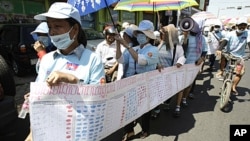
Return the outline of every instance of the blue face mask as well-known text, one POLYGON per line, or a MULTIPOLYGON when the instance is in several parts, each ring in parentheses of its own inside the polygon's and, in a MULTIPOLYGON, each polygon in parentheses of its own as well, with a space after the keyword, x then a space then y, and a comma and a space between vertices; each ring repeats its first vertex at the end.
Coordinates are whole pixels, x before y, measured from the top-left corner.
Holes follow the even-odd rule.
POLYGON ((145 34, 140 33, 138 34, 137 35, 137 40, 140 45, 145 44, 147 42, 147 38, 145 34))
POLYGON ((49 46, 51 42, 49 37, 47 36, 39 36, 38 35, 37 40, 42 42, 45 47, 48 47, 49 46))
POLYGON ((70 39, 70 35, 69 34, 73 27, 68 31, 68 32, 63 34, 52 36, 50 36, 51 40, 51 41, 55 46, 56 47, 61 50, 64 50, 68 48, 74 41, 74 36, 73 39, 70 39))

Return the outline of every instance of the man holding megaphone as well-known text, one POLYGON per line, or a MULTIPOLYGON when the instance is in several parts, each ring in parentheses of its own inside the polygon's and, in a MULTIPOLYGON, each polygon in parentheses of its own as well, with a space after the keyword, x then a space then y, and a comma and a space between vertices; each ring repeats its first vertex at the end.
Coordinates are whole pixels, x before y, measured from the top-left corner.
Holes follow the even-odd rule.
MULTIPOLYGON (((183 33, 179 38, 180 42, 182 45, 184 50, 184 54, 186 58, 186 60, 185 64, 194 64, 199 65, 203 63, 205 59, 205 56, 207 52, 207 44, 206 44, 204 36, 202 34, 202 30, 199 26, 197 22, 196 22, 191 18, 188 17, 181 20, 180 25, 180 29, 181 29, 183 33)), ((184 89, 183 93, 182 104, 184 106, 188 106, 186 99, 189 95, 190 98, 194 98, 192 92, 195 85, 195 81, 194 79, 194 83, 188 87, 184 89)))

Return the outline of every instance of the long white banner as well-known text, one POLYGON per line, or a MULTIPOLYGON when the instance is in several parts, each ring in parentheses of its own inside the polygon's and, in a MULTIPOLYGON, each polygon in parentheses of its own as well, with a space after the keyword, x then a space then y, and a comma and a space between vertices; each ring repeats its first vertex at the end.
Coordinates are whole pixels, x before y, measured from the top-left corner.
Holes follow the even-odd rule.
POLYGON ((182 68, 170 67, 166 68, 160 72, 157 70, 133 76, 114 82, 103 85, 85 85, 63 84, 50 88, 44 83, 31 82, 30 91, 30 117, 33 140, 38 141, 92 141, 101 140, 142 115, 143 113, 147 112, 163 102, 191 84, 194 80, 200 68, 201 67, 189 64, 181 67, 182 68))

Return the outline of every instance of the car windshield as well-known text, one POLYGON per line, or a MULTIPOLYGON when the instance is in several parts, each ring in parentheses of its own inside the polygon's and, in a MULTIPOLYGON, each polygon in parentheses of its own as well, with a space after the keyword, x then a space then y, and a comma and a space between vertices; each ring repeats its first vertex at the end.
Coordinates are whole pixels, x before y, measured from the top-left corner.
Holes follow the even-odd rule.
POLYGON ((102 33, 95 30, 91 28, 83 28, 84 31, 86 35, 87 40, 103 39, 104 39, 104 37, 102 33))

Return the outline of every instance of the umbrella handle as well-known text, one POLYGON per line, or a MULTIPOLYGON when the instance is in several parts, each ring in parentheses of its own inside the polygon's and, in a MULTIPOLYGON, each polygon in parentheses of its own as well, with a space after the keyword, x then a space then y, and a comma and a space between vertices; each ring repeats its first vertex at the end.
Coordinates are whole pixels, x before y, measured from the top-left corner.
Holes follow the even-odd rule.
POLYGON ((109 13, 110 17, 111 17, 111 21, 112 21, 114 27, 117 31, 119 34, 119 31, 117 27, 114 22, 110 9, 106 0, 104 0, 109 13))

